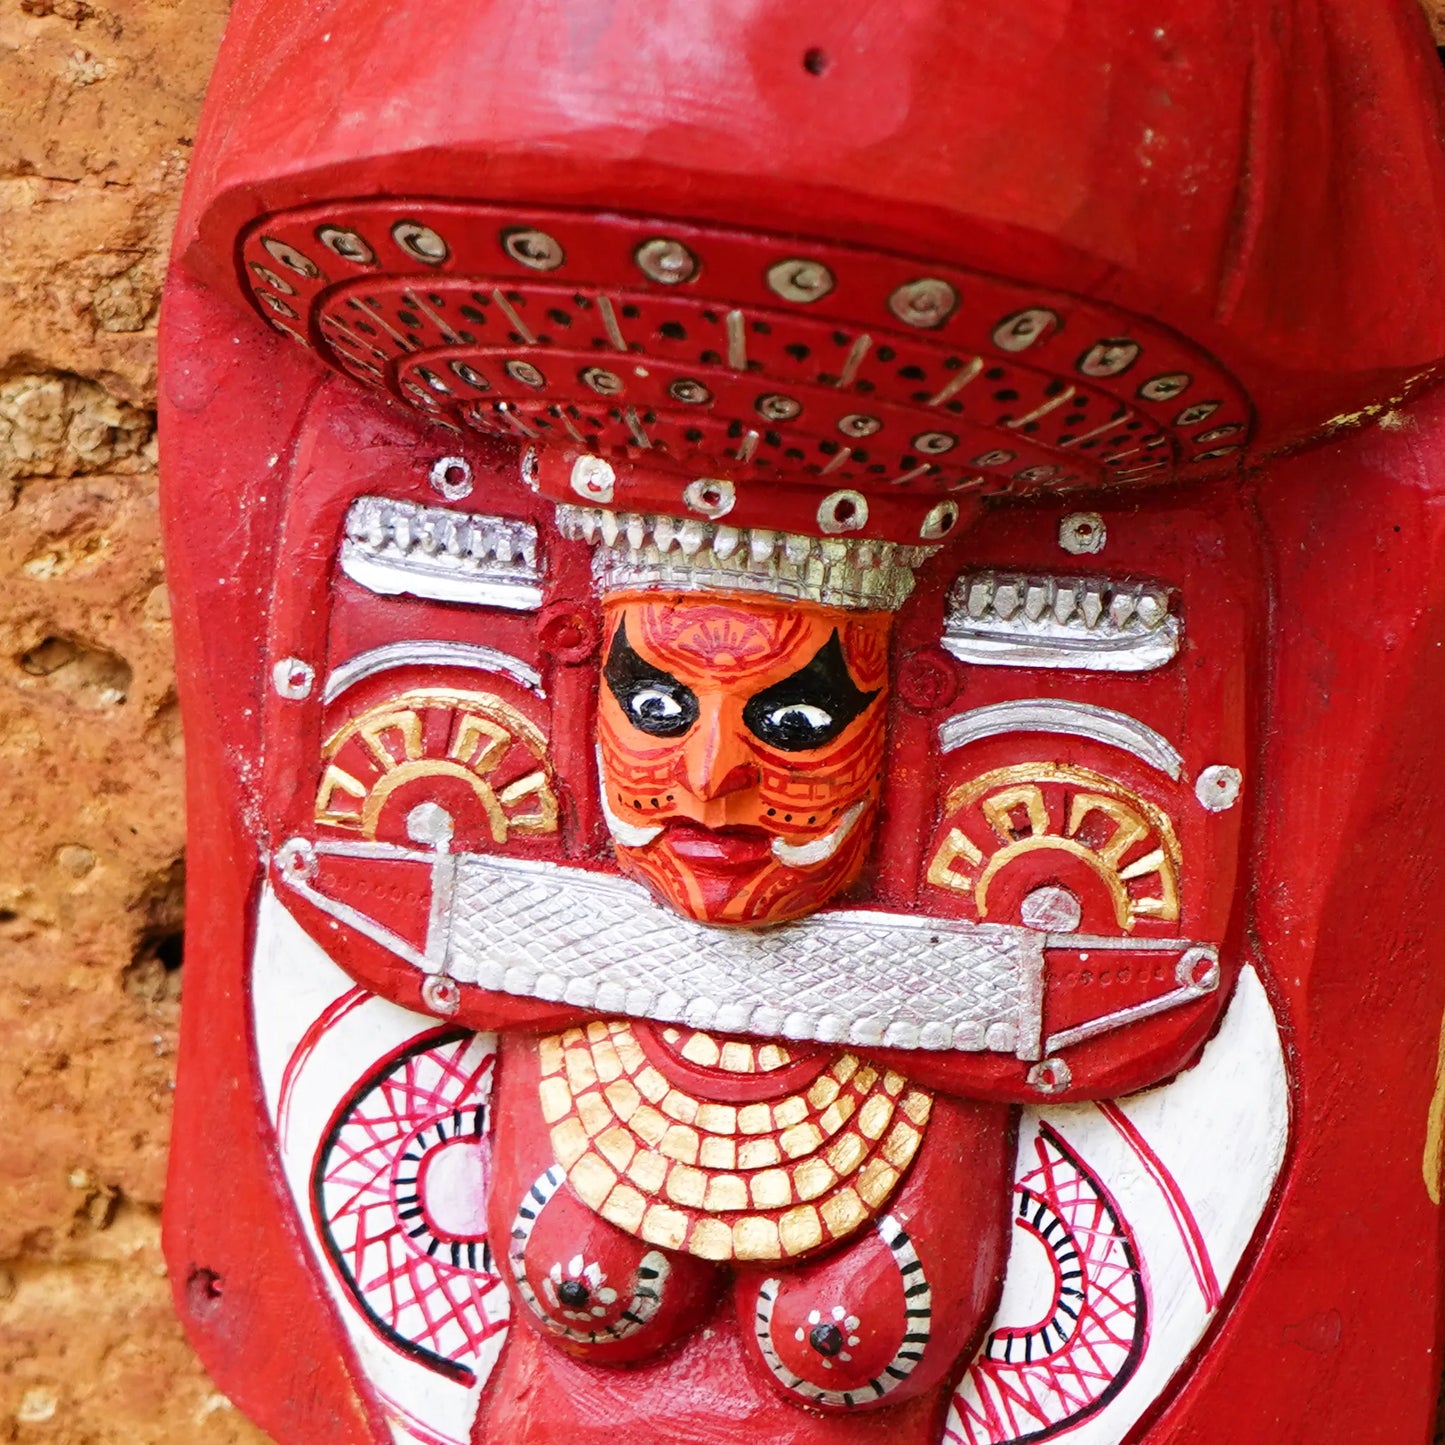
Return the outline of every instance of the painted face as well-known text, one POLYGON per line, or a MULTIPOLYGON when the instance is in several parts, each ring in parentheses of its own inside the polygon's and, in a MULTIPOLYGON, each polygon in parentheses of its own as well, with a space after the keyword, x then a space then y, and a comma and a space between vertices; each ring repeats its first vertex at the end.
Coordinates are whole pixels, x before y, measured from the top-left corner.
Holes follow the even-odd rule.
POLYGON ((889 613, 857 613, 785 601, 692 594, 650 593, 612 597, 605 605, 607 636, 599 716, 600 766, 606 812, 621 866, 677 912, 710 924, 779 923, 811 913, 857 878, 873 832, 883 751, 889 613))

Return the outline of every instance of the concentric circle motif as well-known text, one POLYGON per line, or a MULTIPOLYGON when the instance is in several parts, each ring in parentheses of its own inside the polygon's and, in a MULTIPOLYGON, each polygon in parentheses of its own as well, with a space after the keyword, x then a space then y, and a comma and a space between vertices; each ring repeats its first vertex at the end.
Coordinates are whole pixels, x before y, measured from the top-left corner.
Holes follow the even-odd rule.
POLYGON ((849 1053, 841 1053, 802 1091, 737 1106, 693 1097, 675 1086, 649 1061, 627 1021, 596 1022, 540 1042, 540 1101, 556 1159, 575 1194, 600 1216, 647 1243, 713 1260, 774 1260, 805 1255, 855 1233, 883 1210, 922 1140, 932 1097, 892 1071, 876 1069, 849 1053))
POLYGON ((465 1384, 472 1383, 483 1343, 506 1327, 510 1315, 506 1291, 494 1263, 484 1221, 489 1168, 488 1107, 495 1053, 488 1040, 473 1033, 451 1030, 427 1035, 381 1063, 343 1103, 318 1152, 312 1179, 312 1205, 317 1229, 336 1273, 376 1333, 398 1350, 465 1384))
POLYGON ((1111 1400, 1134 1374, 1147 1342, 1147 1294, 1134 1236, 1100 1182, 1057 1132, 1042 1123, 1034 1143, 1038 1165, 1016 1185, 1014 1235, 1031 1235, 1034 1249, 1041 1245, 1053 1275, 1052 1299, 1038 1319, 1025 1326, 995 1329, 956 1390, 943 1439, 950 1445, 1018 1445, 1024 1441, 1040 1441, 1072 1429, 1111 1400))

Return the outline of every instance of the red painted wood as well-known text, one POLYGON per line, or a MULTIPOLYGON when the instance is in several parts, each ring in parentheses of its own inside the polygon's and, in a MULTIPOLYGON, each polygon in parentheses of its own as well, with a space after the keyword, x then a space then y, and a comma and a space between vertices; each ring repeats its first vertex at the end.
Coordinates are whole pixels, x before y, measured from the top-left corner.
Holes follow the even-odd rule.
MULTIPOLYGON (((1445 349, 1440 73, 1419 14, 1405 1, 1127 5, 321 6, 240 0, 203 122, 169 285, 162 366, 165 510, 191 782, 190 921, 185 1024, 166 1240, 179 1310, 216 1383, 280 1442, 964 1438, 948 1408, 1009 1365, 1002 1259, 1030 1220, 1056 1270, 1068 1258, 1044 1206, 1104 1241, 1088 1282, 1113 1279, 1119 1354, 1068 1424, 1089 1440, 1428 1440, 1440 1351, 1440 1227, 1423 1167, 1445 988, 1436 960, 1439 499, 1445 413, 1428 387, 1445 349), (336 1225, 320 1181, 337 1131, 389 1084, 356 1065, 425 1068, 436 1019, 416 957, 434 906, 426 864, 323 854, 312 882, 346 917, 294 888, 284 843, 370 839, 409 848, 410 810, 439 801, 456 819, 455 849, 613 877, 621 865, 607 832, 595 760, 607 620, 593 585, 593 548, 556 525, 556 504, 689 514, 685 486, 699 479, 737 494, 728 522, 817 538, 821 500, 842 488, 867 503, 862 538, 941 545, 892 621, 874 832, 837 894, 809 904, 1017 926, 1037 888, 1067 886, 1083 931, 1048 941, 1041 1010, 1045 1035, 1143 1008, 1123 1026, 1052 1049, 1067 1075, 994 1043, 976 1050, 798 1044, 774 1091, 760 1053, 744 1076, 700 1062, 668 1019, 639 1024, 628 1081, 654 1070, 684 1105, 739 1111, 788 1095, 788 1109, 832 1070, 895 1111, 858 1213, 783 1248, 780 1205, 686 1202, 703 1184, 668 1172, 630 1218, 576 1159, 617 1160, 632 1117, 591 1128, 626 1009, 461 985, 447 1027, 502 1032, 491 1102, 455 1127, 446 1167, 422 1158, 393 1191, 397 1249, 431 1198, 457 1203, 424 1169, 476 1167, 489 1177, 489 1253, 476 1306, 511 1299, 512 1334, 486 1368, 430 1354, 401 1328, 366 1323, 355 1287, 317 1244, 336 1225), (1007 665, 950 656, 960 576, 1107 580, 1149 587, 1183 619, 1178 656, 1151 671, 1007 665), (359 497, 483 515, 537 528, 539 605, 527 611, 379 592, 338 562, 359 497), (1237 1183, 1202 1208, 1198 1159, 1147 1099, 1176 1098, 1230 1038, 1257 975, 1278 1025, 1289 1142, 1277 1177, 1246 1157, 1237 1183), (657 1255, 670 1294, 623 1342, 558 1345, 508 1255, 528 1191, 553 1168, 534 1246, 629 1279, 657 1255), (317 800, 330 762, 379 793, 394 771, 358 727, 404 699, 422 758, 436 763, 455 739, 448 717, 479 707, 507 735, 493 790, 541 775, 502 826, 455 768, 400 781, 374 824, 317 800), (883 1360, 914 1249, 934 1292, 932 1334, 901 1380, 854 1402, 801 1395, 787 1367, 824 1349, 797 1292, 861 1301, 857 1361, 883 1360), (939 727, 985 708, 1064 704, 1133 720, 1134 751, 1077 729, 1015 728, 949 749, 939 727), (395 1360, 455 1383, 477 1379, 475 1426, 419 1424, 395 1360), (1219 983, 1179 1007, 1146 1011, 1179 985, 1148 943, 1217 948, 1219 983), (1173 1230, 1203 1337, 1152 1377, 1185 1296, 1170 1284, 1157 1229, 1173 1230), (255 1002, 277 987, 270 898, 296 923, 290 1008, 255 1002), (637 259, 649 236, 685 246, 695 272, 674 286, 637 259), (920 278, 950 297, 934 325, 915 325, 893 302, 920 278), (545 230, 564 259, 542 272, 506 249, 515 227, 545 230), (1100 553, 1060 550, 1061 519, 1096 512, 1108 534, 1100 553), (1219 1214, 1262 1178, 1236 1268, 1219 1214), (1196 793, 1207 768, 1237 768, 1241 801, 1219 812, 1196 793), (827 267, 816 299, 768 282, 787 258, 827 267), (267 1075, 295 1024, 283 1085, 290 1122, 273 1125, 267 1075), (335 669, 382 647, 397 665, 341 687, 335 669), (614 492, 579 491, 580 456, 608 458, 614 492), (471 470, 464 497, 440 495, 433 467, 457 457, 471 470), (648 1238, 642 1208, 671 1201, 676 1239, 648 1238), (419 643, 505 654, 502 673, 419 643), (429 227, 445 257, 396 239, 397 224, 429 227), (367 253, 327 250, 320 231, 353 230, 367 253), (1378 427, 1336 433, 1356 412, 1393 407, 1378 427), (1127 1192, 1150 1179, 1162 1227, 1127 1192), (726 1246, 707 1225, 755 1219, 726 1246)), ((998 1419, 971 1440, 1040 1437, 998 1419)))

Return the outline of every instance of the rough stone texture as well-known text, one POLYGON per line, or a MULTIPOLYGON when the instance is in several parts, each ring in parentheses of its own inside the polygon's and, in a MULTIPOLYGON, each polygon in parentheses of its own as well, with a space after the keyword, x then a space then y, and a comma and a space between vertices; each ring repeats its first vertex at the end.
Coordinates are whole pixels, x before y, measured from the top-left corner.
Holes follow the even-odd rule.
POLYGON ((173 1314, 159 1246, 159 1221, 178 1017, 184 863, 180 739, 157 522, 154 435, 156 303, 190 138, 225 13, 220 0, 0 0, 0 821, 0 1440, 56 1445, 229 1445, 263 1439, 215 1390, 189 1351, 173 1314))
MULTIPOLYGON (((154 481, 155 311, 173 216, 196 114, 224 17, 224 0, 0 0, 0 796, 0 1141, 0 1440, 53 1445, 255 1445, 263 1439, 214 1391, 187 1348, 173 1315, 157 1243, 181 979, 181 743, 174 695, 154 481)), ((1445 0, 1426 0, 1441 43, 1445 43, 1445 0)))

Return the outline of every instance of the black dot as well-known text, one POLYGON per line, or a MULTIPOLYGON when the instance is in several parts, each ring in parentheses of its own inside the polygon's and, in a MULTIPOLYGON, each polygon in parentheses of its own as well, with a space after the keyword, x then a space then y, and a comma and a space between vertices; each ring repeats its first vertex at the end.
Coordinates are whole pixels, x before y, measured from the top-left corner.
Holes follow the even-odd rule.
POLYGON ((820 372, 816 378, 819 385, 828 386, 834 386, 838 384, 838 377, 830 373, 824 372, 820 372))
POLYGON ((764 433, 764 441, 767 446, 774 448, 782 447, 782 437, 777 431, 769 430, 764 433))
POLYGON ((806 360, 810 354, 810 348, 804 343, 791 343, 784 348, 787 353, 801 363, 806 360))
POLYGON ((1064 418, 1064 425, 1070 427, 1076 426, 1082 423, 1086 418, 1082 413, 1071 413, 1064 418))
POLYGON ((793 815, 789 814, 784 814, 784 822, 793 822, 793 815))
POLYGON ((776 816, 776 809, 770 807, 767 811, 768 816, 776 816))
POLYGON ((700 356, 700 360, 703 364, 712 365, 716 365, 721 364, 721 358, 720 354, 712 350, 704 350, 700 356))
POLYGON ((640 799, 634 799, 633 804, 634 808, 641 811, 642 805, 640 799))
POLYGON ((709 309, 702 312, 702 319, 709 324, 716 324, 719 318, 715 311, 709 309))
POLYGON ((621 313, 624 318, 631 319, 636 319, 640 314, 638 307, 632 304, 625 304, 621 309, 621 313))
POLYGON ((786 449, 784 454, 786 458, 796 461, 802 461, 806 458, 804 452, 798 448, 795 447, 786 449))
POLYGON ((813 1326, 808 1335, 809 1344, 817 1353, 826 1357, 834 1357, 842 1351, 846 1340, 843 1333, 835 1323, 825 1322, 813 1326))
POLYGON ((995 367, 987 369, 984 374, 986 379, 992 381, 1002 380, 1005 375, 1005 369, 1001 367, 995 367))
POLYGON ((879 360, 885 363, 891 362, 896 356, 896 351, 893 347, 886 345, 880 345, 877 349, 876 354, 879 360))
POLYGON ((802 64, 805 71, 812 76, 821 76, 827 70, 829 63, 829 58, 824 50, 813 46, 804 53, 802 64))
POLYGON ((919 404, 926 404, 929 399, 929 395, 927 391, 917 391, 910 394, 913 401, 919 404))
POLYGON ((770 323, 763 320, 754 320, 751 324, 752 329, 756 334, 765 335, 770 335, 772 330, 770 323))
POLYGON ((848 334, 842 331, 835 331, 832 335, 832 339, 835 345, 840 346, 845 346, 849 344, 850 338, 848 334))
POLYGON ((549 319, 558 326, 566 328, 572 324, 572 318, 568 313, 558 308, 550 308, 547 313, 549 319))
POLYGON ((875 463, 868 466, 868 471, 872 474, 884 474, 888 469, 881 463, 875 463))
POLYGON ((1019 394, 1016 390, 1009 388, 1004 388, 994 392, 993 396, 996 401, 1003 402, 1011 402, 1018 399, 1019 394))
POLYGON ((875 383, 866 379, 860 379, 855 382, 855 390, 861 394, 870 394, 876 390, 875 383))
POLYGON ((1037 432, 1040 425, 1036 422, 1030 422, 1023 425, 1021 429, 1024 433, 1029 434, 1037 432))
POLYGON ((557 1295, 560 1302, 570 1308, 582 1308, 590 1302, 590 1292, 583 1281, 576 1279, 565 1279, 557 1287, 557 1295))
POLYGON ((1066 384, 1063 380, 1056 378, 1048 383, 1045 389, 1045 395, 1049 397, 1053 397, 1058 395, 1065 390, 1066 384))
POLYGON ((944 361, 944 368, 953 372, 962 368, 963 362, 961 358, 950 356, 944 361))
POLYGON ((808 823, 811 825, 816 823, 817 819, 816 815, 809 816, 808 823))
POLYGON ((828 456, 833 456, 839 451, 839 444, 831 440, 824 440, 819 443, 819 450, 824 454, 828 456))
POLYGON ((900 465, 903 470, 910 470, 918 465, 918 458, 910 454, 905 454, 901 459, 900 465))
POLYGON ((923 368, 915 365, 909 365, 899 369, 898 375, 904 380, 915 381, 923 381, 926 377, 926 373, 923 368))
POLYGON ((704 437, 704 433, 700 429, 694 428, 689 428, 684 433, 685 439, 689 442, 695 444, 701 443, 704 437))
POLYGON ((660 335, 673 340, 685 340, 687 334, 683 325, 675 321, 665 321, 658 327, 660 335))
POLYGON ((955 414, 961 414, 964 408, 963 402, 955 400, 950 400, 946 405, 946 409, 955 414))

